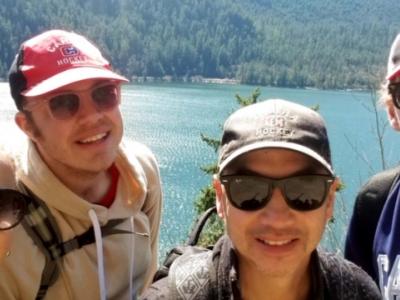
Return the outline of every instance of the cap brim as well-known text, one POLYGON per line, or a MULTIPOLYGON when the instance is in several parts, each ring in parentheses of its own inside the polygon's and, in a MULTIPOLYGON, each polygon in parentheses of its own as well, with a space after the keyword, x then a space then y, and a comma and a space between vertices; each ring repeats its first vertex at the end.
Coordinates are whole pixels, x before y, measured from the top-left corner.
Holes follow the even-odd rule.
POLYGON ((388 80, 391 80, 400 75, 400 65, 398 65, 391 73, 386 76, 387 81, 388 80))
POLYGON ((292 150, 303 154, 315 160, 321 164, 331 175, 334 175, 334 172, 330 164, 321 156, 319 154, 308 148, 298 144, 286 142, 272 141, 264 141, 266 142, 261 142, 248 145, 241 148, 231 153, 219 166, 219 173, 221 173, 227 165, 229 165, 232 161, 240 156, 252 151, 264 149, 268 149, 275 148, 292 150))
POLYGON ((86 67, 79 67, 77 68, 69 69, 39 83, 31 88, 21 92, 22 95, 28 97, 33 97, 42 95, 72 83, 90 79, 105 79, 116 80, 122 82, 129 82, 128 79, 109 70, 100 68, 86 67))

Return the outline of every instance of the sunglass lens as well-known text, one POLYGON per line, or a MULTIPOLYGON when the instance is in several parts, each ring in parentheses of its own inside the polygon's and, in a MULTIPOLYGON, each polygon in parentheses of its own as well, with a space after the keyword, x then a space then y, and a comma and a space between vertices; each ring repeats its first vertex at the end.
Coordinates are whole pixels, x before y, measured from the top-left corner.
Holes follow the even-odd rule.
POLYGON ((394 84, 390 84, 389 87, 389 92, 392 96, 394 105, 399 109, 400 109, 400 84, 396 84, 398 83, 394 84))
POLYGON ((284 194, 287 200, 288 205, 293 209, 303 211, 307 211, 319 208, 323 203, 326 197, 327 189, 326 178, 322 177, 314 176, 302 176, 298 177, 289 178, 284 184, 284 194))
POLYGON ((394 94, 393 96, 393 100, 396 107, 400 109, 400 87, 396 89, 394 94))
POLYGON ((50 99, 49 103, 51 112, 52 112, 54 118, 59 119, 67 119, 73 117, 77 112, 79 108, 79 96, 75 94, 63 94, 54 97, 50 99))
POLYGON ((97 88, 92 91, 92 97, 97 106, 100 111, 104 111, 112 109, 119 103, 119 99, 118 86, 113 84, 109 84, 111 85, 105 85, 97 88))
POLYGON ((241 176, 239 177, 234 177, 230 180, 229 185, 228 196, 233 205, 240 209, 248 211, 252 211, 257 210, 266 205, 267 202, 270 196, 271 189, 270 185, 256 177, 251 177, 241 176))
POLYGON ((0 230, 4 230, 9 229, 13 227, 19 223, 23 216, 25 211, 25 203, 22 197, 18 196, 17 192, 11 192, 2 190, 0 200, 0 230))

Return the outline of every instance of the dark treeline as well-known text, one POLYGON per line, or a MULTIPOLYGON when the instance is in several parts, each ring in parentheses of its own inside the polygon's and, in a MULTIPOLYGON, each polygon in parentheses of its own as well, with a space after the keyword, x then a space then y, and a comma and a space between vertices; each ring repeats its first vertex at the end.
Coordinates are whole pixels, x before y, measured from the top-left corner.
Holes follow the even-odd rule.
POLYGON ((88 36, 101 46, 116 68, 126 76, 147 76, 156 77, 171 76, 176 79, 198 76, 236 79, 243 83, 289 87, 346 88, 366 88, 378 78, 382 78, 391 41, 400 29, 400 1, 394 0, 241 0, 74 0, 67 1, 51 0, 3 0, 0 7, 0 77, 6 78, 7 71, 19 44, 23 40, 48 28, 62 28, 74 30, 88 36))

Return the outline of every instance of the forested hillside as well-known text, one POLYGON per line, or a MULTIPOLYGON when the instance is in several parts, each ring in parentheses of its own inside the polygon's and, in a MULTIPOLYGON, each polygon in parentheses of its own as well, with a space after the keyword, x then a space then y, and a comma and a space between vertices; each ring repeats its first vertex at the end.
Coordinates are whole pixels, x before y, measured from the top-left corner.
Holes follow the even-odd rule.
POLYGON ((3 0, 0 9, 0 77, 6 78, 7 71, 21 41, 46 29, 53 28, 71 29, 87 35, 103 48, 115 67, 128 77, 139 76, 163 77, 168 75, 178 80, 198 76, 236 79, 243 83, 278 86, 332 88, 364 88, 382 78, 391 41, 400 29, 400 1, 396 0, 243 0, 71 0, 3 0))

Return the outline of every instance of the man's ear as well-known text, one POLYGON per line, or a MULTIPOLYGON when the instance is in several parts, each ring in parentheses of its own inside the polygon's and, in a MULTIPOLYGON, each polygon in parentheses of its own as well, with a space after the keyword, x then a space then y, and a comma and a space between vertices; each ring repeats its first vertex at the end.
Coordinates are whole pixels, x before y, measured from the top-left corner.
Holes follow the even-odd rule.
POLYGON ((400 124, 399 115, 392 101, 388 101, 386 104, 386 109, 388 117, 389 122, 392 128, 397 131, 400 131, 400 124))
POLYGON ((18 126, 28 137, 34 141, 35 141, 35 138, 37 135, 36 129, 34 125, 32 120, 29 120, 27 115, 26 114, 26 113, 20 111, 18 112, 17 112, 14 119, 15 119, 15 122, 18 126))
POLYGON ((216 198, 216 204, 218 216, 222 219, 225 219, 226 214, 225 211, 226 209, 224 199, 225 199, 223 189, 223 187, 219 179, 214 176, 213 182, 213 186, 215 190, 216 198))

